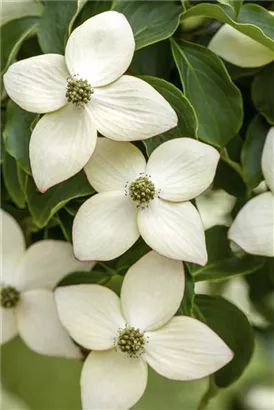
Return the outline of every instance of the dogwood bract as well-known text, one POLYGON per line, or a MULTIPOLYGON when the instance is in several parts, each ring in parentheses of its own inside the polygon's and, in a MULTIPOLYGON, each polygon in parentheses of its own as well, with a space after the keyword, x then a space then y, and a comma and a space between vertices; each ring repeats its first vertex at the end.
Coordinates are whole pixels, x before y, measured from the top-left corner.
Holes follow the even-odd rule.
POLYGON ((61 321, 75 341, 92 351, 85 361, 81 377, 82 407, 87 410, 98 409, 129 409, 142 397, 147 384, 147 364, 160 374, 170 379, 179 380, 189 380, 202 378, 218 370, 232 359, 233 354, 226 344, 205 324, 187 316, 174 316, 178 309, 182 300, 184 291, 184 271, 182 262, 165 258, 153 251, 143 257, 131 267, 125 276, 121 291, 121 301, 113 291, 98 285, 80 285, 57 288, 56 293, 57 306, 61 321))
POLYGON ((228 233, 228 237, 248 253, 258 255, 273 257, 274 255, 274 127, 271 127, 267 135, 262 155, 262 159, 261 163, 262 167, 262 171, 270 191, 261 194, 253 198, 247 202, 237 215, 228 233))
POLYGON ((94 151, 98 131, 106 137, 119 141, 140 140, 154 136, 176 126, 177 122, 177 115, 167 101, 151 86, 141 79, 126 75, 122 76, 130 64, 134 53, 135 43, 132 29, 123 14, 113 11, 108 11, 92 17, 74 30, 68 40, 65 51, 65 56, 54 54, 41 55, 17 62, 10 67, 4 77, 4 83, 7 93, 19 106, 28 111, 38 113, 46 113, 34 128, 30 142, 30 158, 33 177, 40 191, 45 191, 52 186, 69 178, 81 170, 94 151))
POLYGON ((187 138, 173 139, 162 144, 153 151, 147 163, 142 153, 132 143, 120 143, 103 138, 98 138, 97 146, 94 154, 84 169, 90 183, 99 193, 88 200, 81 206, 74 220, 73 229, 73 241, 75 256, 81 260, 109 260, 119 256, 131 247, 140 235, 152 249, 165 256, 175 259, 188 261, 204 265, 207 260, 207 254, 203 226, 198 212, 189 200, 193 199, 207 188, 213 180, 219 158, 217 150, 206 144, 187 138))
POLYGON ((70 272, 88 270, 92 267, 93 262, 79 262, 74 258, 71 244, 62 241, 44 240, 35 243, 26 250, 24 237, 20 227, 13 217, 1 209, 2 234, 1 240, 2 258, 1 289, 1 343, 7 342, 19 334, 28 346, 37 353, 53 356, 62 356, 72 358, 81 358, 80 350, 74 345, 59 319, 52 290, 61 279, 70 272))

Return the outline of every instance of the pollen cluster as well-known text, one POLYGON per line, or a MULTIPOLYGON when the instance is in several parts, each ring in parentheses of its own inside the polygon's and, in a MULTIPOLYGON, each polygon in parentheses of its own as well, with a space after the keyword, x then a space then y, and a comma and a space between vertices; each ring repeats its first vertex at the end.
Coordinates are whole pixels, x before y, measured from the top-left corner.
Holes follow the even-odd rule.
POLYGON ((19 301, 20 297, 20 293, 13 287, 9 286, 5 286, 1 288, 1 306, 4 308, 11 308, 16 306, 19 301))
POLYGON ((140 330, 133 327, 127 327, 121 331, 119 336, 117 345, 122 352, 126 353, 131 357, 136 357, 142 353, 144 349, 145 343, 145 339, 144 335, 140 330))
POLYGON ((132 200, 140 206, 141 205, 147 205, 155 196, 155 187, 153 183, 154 182, 151 182, 147 176, 141 176, 131 183, 129 187, 129 193, 132 200))
POLYGON ((68 101, 68 102, 72 102, 76 107, 81 108, 87 103, 91 100, 91 97, 94 91, 93 90, 91 86, 88 82, 87 80, 79 79, 75 78, 71 78, 67 80, 67 86, 66 97, 68 101))

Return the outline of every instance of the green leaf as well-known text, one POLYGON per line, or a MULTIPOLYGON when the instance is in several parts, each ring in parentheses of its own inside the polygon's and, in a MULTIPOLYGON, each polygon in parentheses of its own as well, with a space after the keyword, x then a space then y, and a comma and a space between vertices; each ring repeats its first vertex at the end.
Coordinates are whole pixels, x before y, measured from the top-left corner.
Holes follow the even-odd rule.
POLYGON ((118 0, 114 6, 114 10, 115 10, 124 14, 128 20, 134 33, 136 45, 136 50, 168 38, 172 36, 179 24, 182 8, 174 2, 162 1, 130 1, 118 0))
POLYGON ((229 194, 237 197, 241 197, 245 196, 246 192, 246 187, 242 178, 232 167, 222 160, 220 160, 218 164, 213 184, 214 189, 223 189, 229 194))
POLYGON ((244 178, 246 183, 251 191, 253 189, 263 180, 263 176, 261 168, 261 158, 264 145, 269 126, 261 115, 257 115, 251 122, 247 130, 246 137, 243 147, 241 159, 244 178))
POLYGON ((99 284, 103 285, 104 284, 109 280, 109 276, 105 272, 94 270, 89 271, 91 272, 74 272, 68 275, 59 282, 57 286, 66 286, 80 284, 99 284))
POLYGON ((64 55, 65 47, 68 37, 72 29, 73 24, 75 20, 85 3, 85 1, 67 0, 69 1, 47 1, 45 5, 43 14, 42 14, 38 31, 38 38, 41 48, 44 53, 56 53, 64 55))
POLYGON ((21 171, 16 162, 14 158, 9 155, 5 151, 3 161, 3 177, 5 185, 9 195, 18 208, 25 208, 25 197, 24 192, 22 188, 22 178, 21 171))
POLYGON ((270 92, 269 88, 270 84, 274 84, 274 63, 272 63, 265 67, 254 79, 252 86, 252 99, 257 109, 266 119, 270 124, 274 125, 274 97, 273 92, 270 92))
POLYGON ((39 18, 35 17, 26 17, 10 21, 1 27, 1 75, 6 71, 8 67, 14 60, 19 50, 21 45, 25 39, 36 32, 38 25, 39 18))
POLYGON ((24 110, 10 100, 7 106, 7 120, 3 135, 6 150, 10 155, 16 159, 25 172, 31 174, 30 168, 29 153, 29 141, 31 133, 31 125, 37 116, 36 114, 30 113, 24 110))
POLYGON ((252 329, 245 315, 235 306, 233 304, 218 296, 196 295, 194 302, 205 319, 206 324, 222 338, 234 353, 234 357, 231 362, 214 374, 216 385, 220 387, 226 387, 228 386, 239 378, 248 364, 252 356, 254 347, 254 338, 252 329))
POLYGON ((217 56, 205 47, 195 44, 180 40, 176 41, 172 40, 172 49, 174 58, 179 72, 185 95, 193 106, 199 120, 198 137, 204 141, 219 147, 226 145, 229 140, 238 132, 242 124, 243 112, 241 93, 231 80, 223 63, 217 56))
POLYGON ((216 0, 220 3, 224 5, 230 6, 236 13, 238 13, 243 3, 243 0, 216 0))
POLYGON ((185 287, 183 299, 180 306, 178 311, 177 311, 176 315, 183 315, 192 316, 193 314, 193 304, 195 295, 194 290, 194 286, 195 284, 192 276, 185 270, 185 287))
POLYGON ((83 23, 88 19, 100 13, 110 10, 110 9, 112 5, 112 1, 102 0, 94 0, 90 1, 86 1, 81 11, 78 15, 75 21, 74 26, 75 28, 83 23))
POLYGON ((53 187, 43 194, 38 191, 33 181, 29 178, 26 191, 28 206, 34 222, 37 226, 41 228, 45 227, 53 215, 72 199, 89 195, 93 195, 94 191, 88 182, 84 172, 81 172, 64 182, 53 187))
POLYGON ((239 31, 243 33, 269 48, 269 49, 274 51, 274 32, 273 28, 274 24, 274 17, 264 8, 255 4, 244 4, 240 9, 236 18, 234 18, 234 11, 229 7, 215 4, 201 3, 189 9, 183 16, 185 18, 195 16, 203 16, 219 20, 230 25, 239 31))
POLYGON ((144 141, 148 155, 150 155, 153 150, 162 143, 166 141, 174 138, 183 137, 196 137, 197 127, 198 127, 197 118, 193 108, 187 99, 181 91, 172 84, 164 80, 157 78, 153 77, 143 76, 142 78, 151 85, 169 102, 176 112, 178 117, 178 126, 164 133, 151 138, 144 141))
POLYGON ((201 266, 194 264, 187 264, 190 272, 196 282, 201 281, 206 281, 219 282, 235 276, 241 276, 252 273, 261 268, 264 262, 263 257, 248 255, 241 257, 235 256, 230 248, 227 236, 228 227, 220 226, 216 226, 206 231, 206 245, 208 253, 208 262, 206 266, 201 266))
POLYGON ((72 242, 72 232, 73 218, 65 209, 61 209, 55 216, 55 218, 58 223, 59 224, 65 238, 68 242, 72 242))

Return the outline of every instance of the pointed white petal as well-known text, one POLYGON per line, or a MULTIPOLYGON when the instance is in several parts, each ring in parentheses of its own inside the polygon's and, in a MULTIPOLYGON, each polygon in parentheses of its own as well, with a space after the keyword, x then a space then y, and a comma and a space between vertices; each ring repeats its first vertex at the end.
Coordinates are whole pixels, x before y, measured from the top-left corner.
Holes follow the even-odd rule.
POLYGON ((177 138, 166 142, 157 147, 150 156, 146 169, 146 173, 150 175, 152 180, 160 191, 161 198, 173 201, 184 201, 192 199, 203 192, 210 185, 213 180, 220 155, 216 149, 208 145, 189 138, 177 138))
POLYGON ((22 230, 16 220, 9 214, 5 210, 0 209, 1 225, 1 254, 2 258, 1 265, 1 278, 0 282, 4 284, 11 285, 15 285, 17 268, 20 260, 24 254, 25 250, 25 241, 22 230))
POLYGON ((183 298, 184 290, 184 270, 182 262, 166 258, 153 251, 147 254, 137 261, 129 270, 125 276, 121 292, 121 298, 122 310, 126 319, 127 323, 131 326, 139 328, 143 330, 152 330, 160 327, 173 317, 177 311, 183 298))
POLYGON ((87 109, 79 109, 70 104, 60 110, 53 113, 44 115, 33 130, 30 142, 30 158, 32 171, 34 179, 39 190, 43 192, 55 185, 71 177, 80 171, 88 161, 94 150, 96 143, 96 139, 97 133, 87 109))
POLYGON ((67 43, 65 54, 66 58, 66 62, 71 75, 77 74, 81 77, 88 80, 92 86, 102 86, 111 83, 123 74, 129 66, 132 59, 135 47, 135 42, 132 30, 127 20, 123 14, 113 11, 108 11, 99 14, 89 19, 73 31, 67 43))
POLYGON ((189 202, 175 203, 155 198, 146 209, 140 210, 138 214, 138 225, 140 233, 143 238, 150 247, 162 255, 174 259, 197 263, 201 265, 205 265, 207 261, 207 255, 204 231, 200 217, 195 207, 189 202))
POLYGON ((274 255, 274 195, 270 192, 266 192, 254 198, 247 202, 237 215, 228 233, 228 237, 248 253, 258 255, 273 257, 274 255))
POLYGON ((69 74, 67 70, 64 57, 57 54, 46 54, 33 57, 17 62, 10 66, 4 77, 4 85, 9 97, 13 100, 22 108, 28 111, 38 113, 44 113, 57 110, 67 103, 66 96, 67 78, 69 74))
POLYGON ((141 358, 130 358, 125 354, 117 352, 113 350, 101 352, 92 352, 85 361, 81 377, 81 388, 82 404, 83 410, 123 410, 130 409, 142 396, 145 390, 147 383, 147 365, 141 358))
POLYGON ((15 337, 18 333, 17 322, 16 323, 15 309, 11 308, 3 308, 0 306, 1 323, 0 330, 0 344, 3 344, 8 342, 15 337))
POLYGON ((86 348, 92 350, 101 350, 108 349, 114 346, 114 340, 118 333, 118 329, 125 327, 125 321, 121 314, 120 301, 117 295, 111 290, 99 285, 88 285, 79 285, 57 288, 55 292, 57 307, 61 322, 75 341, 86 348))
POLYGON ((143 140, 164 132, 176 126, 178 121, 176 113, 167 101, 151 86, 141 79, 125 75, 109 85, 101 88, 96 88, 89 104, 94 121, 99 132, 106 137, 119 141, 126 141, 143 140))
POLYGON ((203 323, 195 319, 185 316, 177 316, 160 329, 153 332, 147 332, 146 335, 150 337, 143 357, 154 370, 167 378, 177 380, 192 380, 202 378, 215 372, 232 360, 233 354, 229 347, 223 342, 219 336, 203 323))
POLYGON ((259 67, 267 64, 274 60, 274 52, 227 24, 224 24, 212 38, 208 46, 209 49, 227 61, 239 67, 259 67))
POLYGON ((43 289, 41 288, 50 289, 56 286, 61 279, 70 273, 78 271, 89 271, 94 266, 95 262, 80 262, 74 258, 72 245, 69 243, 64 241, 50 240, 44 240, 37 242, 28 248, 19 266, 17 274, 16 283, 19 290, 43 289))
POLYGON ((274 195, 274 126, 272 127, 271 127, 267 135, 262 155, 262 171, 265 178, 268 186, 274 195))
POLYGON ((118 142, 103 138, 98 138, 95 150, 91 158, 84 169, 90 184, 99 192, 105 191, 124 190, 127 183, 139 177, 141 173, 145 173, 146 161, 141 151, 132 144, 125 142, 118 142))
POLYGON ((131 200, 125 195, 123 191, 114 191, 112 192, 105 192, 95 195, 84 203, 78 211, 75 217, 73 227, 73 243, 75 256, 80 260, 111 260, 121 255, 133 245, 140 235, 137 224, 137 209, 131 200))
POLYGON ((47 290, 35 290, 22 293, 20 303, 16 310, 16 314, 18 323, 19 333, 22 338, 30 348, 40 354, 52 356, 61 356, 69 358, 81 358, 81 354, 80 351, 72 341, 67 332, 62 325, 59 319, 53 293, 47 290))

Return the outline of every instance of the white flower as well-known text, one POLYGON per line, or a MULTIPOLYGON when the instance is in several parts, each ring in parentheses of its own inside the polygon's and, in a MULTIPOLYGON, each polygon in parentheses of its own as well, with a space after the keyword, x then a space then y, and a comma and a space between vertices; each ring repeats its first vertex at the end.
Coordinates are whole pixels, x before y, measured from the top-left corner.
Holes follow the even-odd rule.
POLYGON ((7 342, 19 334, 28 346, 33 350, 41 354, 56 356, 62 356, 70 358, 81 358, 79 350, 70 339, 68 334, 62 326, 58 316, 53 293, 53 289, 60 280, 70 272, 88 270, 92 267, 93 262, 79 262, 74 258, 71 244, 61 241, 45 240, 35 243, 26 250, 24 237, 20 227, 13 217, 1 209, 0 211, 2 227, 1 247, 2 251, 1 288, 1 343, 7 342))
MULTIPOLYGON (((209 49, 227 61, 237 66, 247 68, 258 67, 263 66, 273 61, 274 61, 274 51, 273 51, 227 24, 224 24, 212 38, 208 46, 209 49)), ((274 12, 270 12, 273 16, 273 27, 274 25, 274 12)))
POLYGON ((161 133, 177 125, 177 115, 167 101, 151 86, 141 79, 126 75, 122 76, 129 66, 133 56, 135 45, 132 29, 124 15, 111 10, 95 16, 89 19, 73 31, 66 45, 65 56, 49 54, 34 57, 14 63, 4 76, 4 85, 9 96, 20 106, 29 112, 46 113, 34 128, 30 142, 30 158, 33 177, 40 191, 44 192, 50 187, 71 177, 82 169, 94 151, 98 131, 106 137, 120 141, 142 140, 161 133))
POLYGON ((248 253, 258 255, 273 257, 274 255, 274 127, 271 127, 267 135, 262 156, 262 171, 265 179, 270 191, 261 194, 253 198, 247 202, 237 215, 228 233, 228 237, 248 253))
POLYGON ((73 228, 73 241, 75 256, 81 260, 109 260, 119 256, 130 248, 141 234, 148 245, 162 255, 174 259, 188 261, 204 265, 207 260, 207 254, 203 227, 198 211, 189 201, 206 189, 213 180, 219 157, 217 150, 206 144, 187 138, 173 139, 162 144, 153 151, 147 163, 142 153, 131 143, 119 143, 99 137, 95 152, 84 169, 90 183, 99 193, 93 196, 82 205, 75 217, 73 228))
POLYGON ((152 251, 146 255, 130 268, 125 277, 121 291, 121 302, 115 293, 108 289, 97 285, 80 285, 57 288, 56 293, 57 308, 62 322, 72 336, 79 344, 92 351, 88 356, 83 367, 81 378, 82 406, 87 410, 103 409, 114 410, 131 408, 142 396, 147 384, 147 364, 160 374, 173 380, 190 380, 202 378, 218 370, 232 359, 233 354, 226 344, 209 327, 195 319, 185 316, 173 317, 180 305, 184 291, 184 270, 181 262, 165 258, 152 251))

